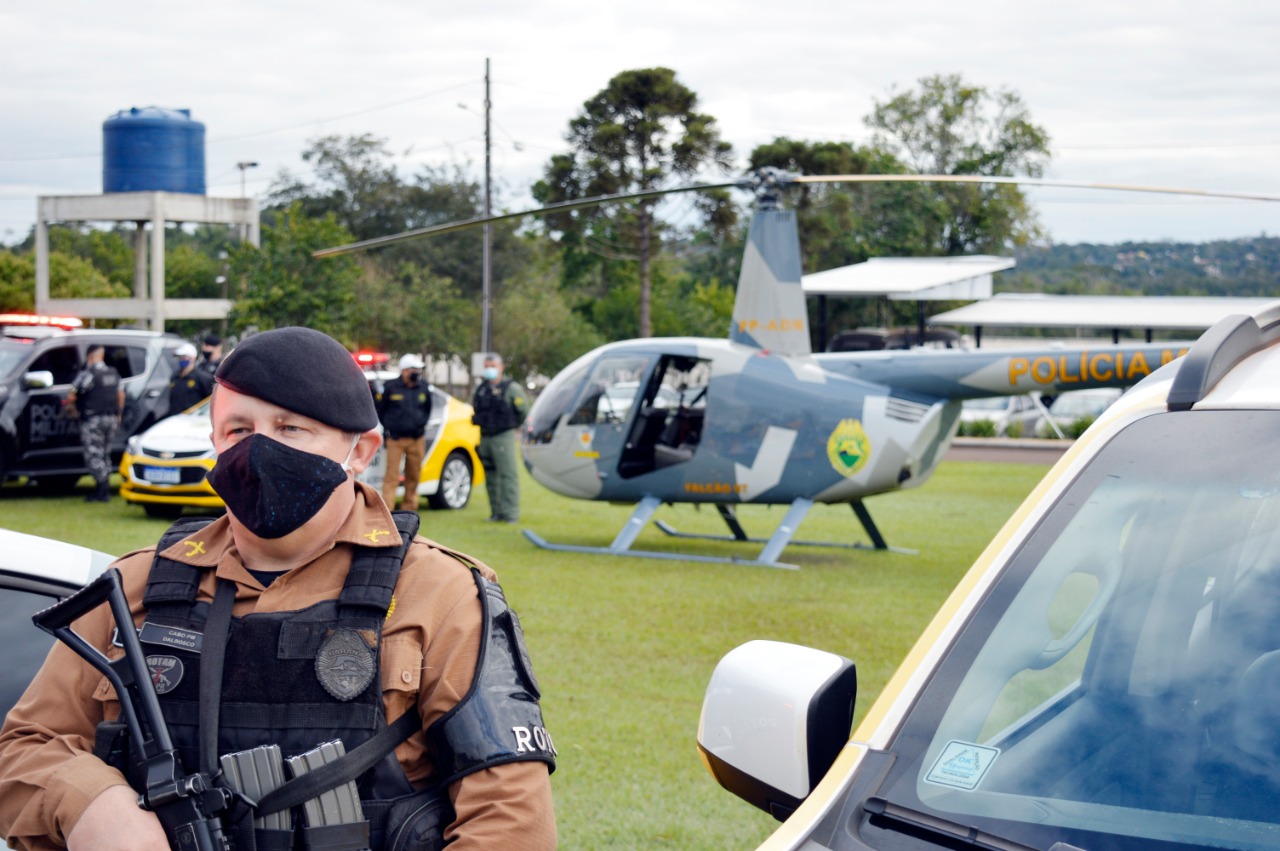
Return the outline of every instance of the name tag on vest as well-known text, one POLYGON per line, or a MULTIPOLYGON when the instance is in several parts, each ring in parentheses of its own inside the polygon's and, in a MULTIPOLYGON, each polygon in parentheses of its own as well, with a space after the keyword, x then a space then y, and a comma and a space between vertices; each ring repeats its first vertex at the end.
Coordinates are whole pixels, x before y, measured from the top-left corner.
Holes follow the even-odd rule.
MULTIPOLYGON (((201 653, 203 638, 203 633, 173 627, 145 622, 138 630, 139 640, 144 643, 165 646, 196 653, 201 653)), ((116 629, 113 633, 112 644, 118 647, 123 647, 116 629)))

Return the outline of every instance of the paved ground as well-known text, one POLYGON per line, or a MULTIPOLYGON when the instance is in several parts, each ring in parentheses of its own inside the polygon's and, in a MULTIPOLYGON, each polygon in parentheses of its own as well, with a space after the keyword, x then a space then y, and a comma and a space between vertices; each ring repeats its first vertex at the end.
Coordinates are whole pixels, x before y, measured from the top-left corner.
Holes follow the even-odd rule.
POLYGON ((978 461, 1053 465, 1071 445, 1070 441, 1026 439, 987 438, 955 438, 946 456, 947 461, 978 461))

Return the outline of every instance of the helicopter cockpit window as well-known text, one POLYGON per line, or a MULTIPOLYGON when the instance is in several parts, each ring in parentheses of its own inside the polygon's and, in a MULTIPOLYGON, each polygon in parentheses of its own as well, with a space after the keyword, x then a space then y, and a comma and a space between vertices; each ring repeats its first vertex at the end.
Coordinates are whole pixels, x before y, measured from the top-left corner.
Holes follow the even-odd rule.
MULTIPOLYGON (((1252 411, 1208 411, 1151 416, 1133 424, 1111 441, 1054 505, 991 589, 959 636, 892 747, 899 759, 883 787, 885 798, 1043 849, 1061 838, 1084 848, 1134 847, 1129 837, 1183 847, 1274 848, 1280 825, 1280 631, 1280 440, 1280 414, 1252 411), (1208 438, 1226 433, 1236 438, 1227 447, 1208 438)), ((873 825, 865 824, 862 838, 875 846, 873 825)))
POLYGON ((710 380, 710 361, 684 356, 667 356, 660 362, 637 404, 639 411, 632 425, 626 447, 619 465, 620 476, 627 478, 683 463, 692 459, 701 440, 710 380))
POLYGON ((596 363, 575 403, 573 412, 568 421, 572 425, 605 423, 620 424, 628 419, 642 388, 642 381, 648 371, 653 358, 630 355, 605 357, 596 363))

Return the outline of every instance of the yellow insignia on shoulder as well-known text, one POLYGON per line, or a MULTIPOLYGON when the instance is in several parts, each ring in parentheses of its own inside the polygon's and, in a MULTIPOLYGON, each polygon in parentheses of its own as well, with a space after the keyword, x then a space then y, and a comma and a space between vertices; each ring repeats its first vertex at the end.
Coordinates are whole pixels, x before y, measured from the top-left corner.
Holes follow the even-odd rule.
POLYGON ((375 529, 362 536, 370 540, 372 544, 377 544, 380 536, 386 535, 390 535, 390 530, 375 529))
POLYGON ((832 432, 827 443, 827 455, 834 469, 844 477, 852 477, 866 465, 871 453, 871 443, 859 420, 847 419, 841 421, 832 432))
POLYGON ((385 619, 389 620, 390 617, 395 610, 396 606, 396 597, 393 595, 390 602, 385 619))
POLYGON ((189 558, 201 554, 206 554, 205 545, 203 541, 191 541, 189 540, 184 542, 189 549, 185 556, 189 558))

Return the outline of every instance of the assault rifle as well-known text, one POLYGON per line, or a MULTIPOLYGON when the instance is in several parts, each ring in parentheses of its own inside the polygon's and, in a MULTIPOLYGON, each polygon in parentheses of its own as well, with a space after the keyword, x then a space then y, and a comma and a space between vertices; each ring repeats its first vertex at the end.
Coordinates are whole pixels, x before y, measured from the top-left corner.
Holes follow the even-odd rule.
POLYGON ((204 773, 186 773, 174 748, 131 616, 118 569, 111 568, 75 594, 32 616, 37 627, 61 640, 109 680, 120 699, 122 719, 126 722, 143 786, 138 805, 156 814, 165 831, 171 847, 177 851, 230 851, 219 815, 230 808, 234 797, 229 790, 214 785, 204 773), (105 602, 109 602, 124 656, 113 662, 73 631, 70 624, 105 602))

